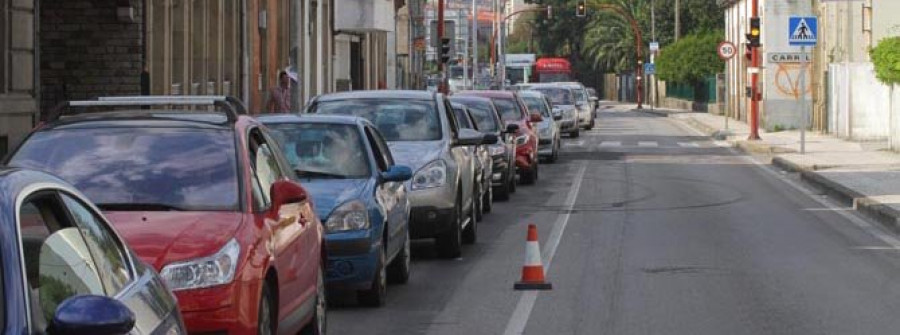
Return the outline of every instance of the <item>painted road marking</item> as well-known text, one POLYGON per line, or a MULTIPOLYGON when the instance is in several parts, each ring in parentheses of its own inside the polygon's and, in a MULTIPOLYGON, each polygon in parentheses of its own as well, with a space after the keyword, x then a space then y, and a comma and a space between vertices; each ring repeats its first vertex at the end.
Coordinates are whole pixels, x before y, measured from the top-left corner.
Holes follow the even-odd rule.
POLYGON ((600 147, 619 147, 623 144, 621 142, 617 141, 603 141, 600 145, 600 147))
POLYGON ((639 141, 638 144, 639 147, 658 147, 658 142, 652 141, 639 141))
POLYGON ((689 148, 699 148, 699 144, 695 142, 678 142, 678 144, 680 147, 689 148))
MULTIPOLYGON (((583 161, 574 179, 573 187, 571 187, 564 204, 564 214, 560 214, 555 222, 549 238, 541 248, 544 252, 542 261, 544 265, 545 273, 549 274, 551 264, 571 215, 571 210, 574 206, 578 196, 584 177, 587 166, 583 161)), ((523 333, 539 293, 539 291, 525 291, 520 297, 515 309, 508 322, 503 335, 518 335, 523 333)))
POLYGON ((584 143, 583 139, 578 141, 568 141, 564 143, 564 146, 582 146, 584 143))

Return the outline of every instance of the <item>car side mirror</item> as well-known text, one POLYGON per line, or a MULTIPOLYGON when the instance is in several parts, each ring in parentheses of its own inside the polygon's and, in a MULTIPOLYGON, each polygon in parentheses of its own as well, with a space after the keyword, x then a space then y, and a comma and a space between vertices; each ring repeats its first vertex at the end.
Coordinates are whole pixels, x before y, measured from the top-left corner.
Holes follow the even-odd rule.
POLYGON ((110 297, 93 295, 78 295, 65 300, 58 306, 48 329, 49 335, 77 334, 120 335, 129 334, 134 327, 136 320, 134 313, 123 303, 110 297))
POLYGON ((482 144, 484 138, 484 134, 480 132, 476 131, 472 129, 460 129, 459 133, 454 145, 459 146, 473 146, 482 144))
POLYGON ((483 134, 483 140, 481 144, 484 145, 488 145, 495 144, 499 142, 499 138, 497 135, 493 134, 483 134))
POLYGON ((543 117, 540 114, 536 113, 532 113, 530 116, 529 121, 533 123, 538 123, 543 121, 543 117))
POLYGON ((406 166, 397 165, 392 166, 386 171, 381 174, 382 179, 387 182, 404 182, 411 179, 413 175, 412 169, 406 166))
POLYGON ((520 126, 517 124, 508 124, 506 127, 506 133, 513 134, 518 133, 519 129, 520 131, 520 126))
POLYGON ((590 101, 594 102, 598 102, 599 100, 599 98, 597 97, 590 97, 590 101))
POLYGON ((271 187, 270 192, 273 204, 272 208, 277 211, 282 206, 287 204, 300 203, 308 200, 308 193, 304 188, 295 182, 287 180, 278 180, 271 187))

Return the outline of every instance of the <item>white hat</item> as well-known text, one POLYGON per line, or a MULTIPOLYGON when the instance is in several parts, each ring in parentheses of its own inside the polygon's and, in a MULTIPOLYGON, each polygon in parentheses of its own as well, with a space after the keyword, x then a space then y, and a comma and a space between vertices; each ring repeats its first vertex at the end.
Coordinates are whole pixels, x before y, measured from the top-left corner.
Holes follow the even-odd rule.
POLYGON ((295 82, 299 82, 299 78, 297 73, 293 68, 292 66, 287 66, 283 71, 288 75, 291 80, 295 82))

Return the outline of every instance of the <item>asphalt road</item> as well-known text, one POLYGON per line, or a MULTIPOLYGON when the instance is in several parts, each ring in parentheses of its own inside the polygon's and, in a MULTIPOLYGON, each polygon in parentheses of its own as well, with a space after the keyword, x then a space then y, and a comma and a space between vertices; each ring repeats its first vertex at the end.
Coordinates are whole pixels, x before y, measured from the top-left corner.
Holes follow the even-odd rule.
POLYGON ((328 330, 335 334, 849 334, 893 334, 900 328, 900 240, 799 184, 794 176, 776 171, 694 132, 671 119, 627 111, 623 106, 611 106, 601 114, 597 128, 576 139, 566 139, 560 163, 543 165, 537 186, 522 186, 509 202, 499 203, 480 225, 479 243, 464 249, 463 257, 454 261, 436 258, 430 241, 415 242, 412 274, 409 284, 389 287, 387 306, 377 309, 358 307, 352 297, 333 296, 328 330), (513 291, 524 259, 526 224, 538 224, 546 272, 554 287, 552 291, 513 291))

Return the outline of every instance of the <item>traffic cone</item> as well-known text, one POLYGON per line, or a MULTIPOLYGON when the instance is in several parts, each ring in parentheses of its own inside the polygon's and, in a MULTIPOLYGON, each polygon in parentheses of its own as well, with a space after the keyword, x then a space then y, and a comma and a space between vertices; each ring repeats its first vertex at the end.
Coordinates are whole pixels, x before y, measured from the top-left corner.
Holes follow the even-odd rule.
POLYGON ((514 283, 514 290, 551 290, 553 285, 545 280, 545 275, 541 257, 538 239, 537 227, 533 224, 529 224, 527 238, 525 263, 523 267, 521 281, 514 283))

